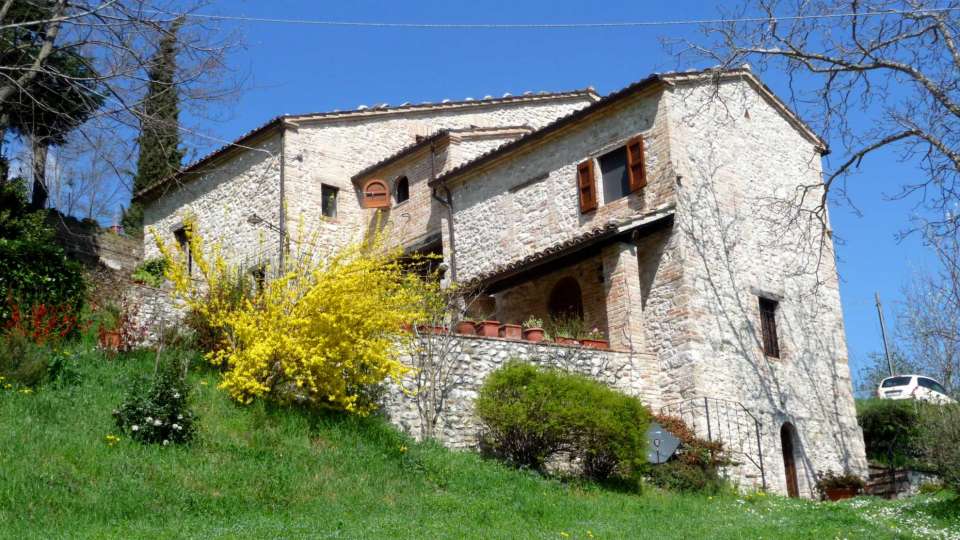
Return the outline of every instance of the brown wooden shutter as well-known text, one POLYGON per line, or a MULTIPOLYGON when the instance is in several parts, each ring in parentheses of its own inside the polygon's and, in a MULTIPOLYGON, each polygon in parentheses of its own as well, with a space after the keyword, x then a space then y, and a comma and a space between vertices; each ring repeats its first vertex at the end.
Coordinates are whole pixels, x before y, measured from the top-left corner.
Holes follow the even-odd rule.
POLYGON ((595 180, 593 159, 588 159, 578 164, 578 188, 580 208, 582 213, 590 212, 596 209, 598 205, 595 180))
POLYGON ((362 204, 364 208, 386 208, 390 207, 390 198, 386 183, 378 179, 372 179, 365 183, 363 190, 363 195, 362 204))
POLYGON ((646 184, 646 175, 644 157, 644 142, 642 137, 638 136, 629 140, 626 146, 627 152, 629 187, 631 193, 642 189, 646 184))

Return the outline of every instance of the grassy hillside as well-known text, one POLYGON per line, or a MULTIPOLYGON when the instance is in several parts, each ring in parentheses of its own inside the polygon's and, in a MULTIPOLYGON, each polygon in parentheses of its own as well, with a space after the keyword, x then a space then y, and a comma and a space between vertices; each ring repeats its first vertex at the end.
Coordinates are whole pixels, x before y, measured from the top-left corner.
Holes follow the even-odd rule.
POLYGON ((469 453, 450 452, 432 444, 416 444, 377 419, 361 420, 327 417, 287 410, 235 406, 216 387, 215 373, 193 373, 195 408, 200 417, 200 439, 189 447, 145 447, 126 439, 110 447, 104 437, 116 433, 111 416, 129 372, 152 369, 150 359, 104 360, 95 352, 79 344, 80 382, 68 387, 44 387, 30 394, 0 389, 0 536, 12 538, 220 538, 634 538, 645 536, 664 538, 960 538, 960 519, 956 505, 941 495, 897 503, 862 499, 835 504, 788 500, 769 496, 696 496, 648 491, 642 495, 607 491, 587 484, 567 484, 512 470, 469 453))

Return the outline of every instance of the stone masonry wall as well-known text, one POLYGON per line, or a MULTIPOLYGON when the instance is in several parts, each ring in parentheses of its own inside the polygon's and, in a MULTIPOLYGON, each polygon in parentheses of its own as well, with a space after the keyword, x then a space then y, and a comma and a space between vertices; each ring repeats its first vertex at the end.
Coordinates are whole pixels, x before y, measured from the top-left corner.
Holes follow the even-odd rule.
POLYGON ((451 135, 448 144, 438 144, 432 151, 429 145, 414 153, 371 172, 363 179, 357 182, 361 187, 369 179, 377 178, 387 182, 391 195, 391 207, 384 209, 365 209, 365 219, 369 228, 376 224, 386 229, 387 240, 391 245, 412 246, 421 246, 426 239, 437 238, 438 244, 441 233, 441 218, 447 214, 443 204, 432 196, 432 189, 428 184, 433 175, 438 175, 471 159, 482 153, 517 137, 524 132, 515 130, 506 130, 497 132, 479 131, 474 135, 470 132, 462 132, 451 135), (409 188, 409 199, 402 202, 396 201, 396 181, 402 177, 407 177, 409 188))
POLYGON ((192 216, 195 221, 196 229, 208 247, 216 242, 221 244, 224 256, 239 263, 247 262, 251 266, 262 258, 268 260, 276 257, 279 239, 277 233, 264 224, 252 225, 247 219, 253 212, 276 227, 280 222, 279 175, 280 135, 274 132, 252 146, 256 149, 239 153, 233 157, 213 164, 210 168, 194 179, 188 179, 159 198, 144 205, 144 257, 150 258, 159 256, 151 231, 156 231, 166 242, 173 242, 173 231, 183 225, 185 219, 192 216))
POLYGON ((465 281, 613 221, 661 210, 673 203, 674 177, 668 153, 667 121, 658 95, 636 96, 626 104, 554 137, 530 150, 451 183, 454 212, 454 230, 457 237, 476 240, 455 241, 458 280, 465 281), (624 145, 627 140, 638 134, 644 135, 648 185, 644 189, 614 201, 604 201, 599 165, 596 175, 600 208, 587 214, 580 213, 576 173, 578 163, 588 158, 595 158, 624 145))
MULTIPOLYGON (((454 370, 458 382, 451 392, 437 429, 437 438, 445 445, 452 448, 477 448, 479 426, 474 410, 474 403, 480 387, 487 376, 511 359, 518 359, 548 366, 559 367, 592 377, 612 387, 638 397, 645 403, 655 408, 661 404, 655 373, 655 360, 649 355, 599 350, 492 338, 472 337, 453 337, 458 343, 455 349, 458 353, 454 370)), ((385 398, 384 409, 392 423, 417 438, 421 438, 421 421, 415 396, 402 392, 399 386, 390 385, 385 398)), ((407 379, 405 386, 412 390, 412 383, 407 379)))
MULTIPOLYGON (((823 237, 813 221, 787 222, 796 210, 794 195, 800 185, 818 185, 821 181, 820 158, 812 141, 803 135, 746 80, 732 80, 715 87, 678 84, 669 94, 673 157, 682 180, 678 193, 675 251, 683 261, 682 275, 684 304, 674 323, 686 326, 687 343, 674 360, 694 383, 683 391, 683 397, 707 396, 740 402, 760 418, 768 486, 783 494, 786 489, 780 430, 785 421, 796 427, 795 453, 801 493, 811 497, 816 473, 829 470, 867 473, 862 436, 856 422, 836 271, 830 238, 823 237), (777 320, 781 358, 765 357, 761 344, 758 295, 778 301, 777 320), (821 240, 825 240, 825 250, 820 253, 821 240)), ((759 482, 746 465, 738 476, 743 483, 759 482)), ((820 200, 814 192, 807 201, 820 200)))
POLYGON ((288 130, 286 169, 289 223, 303 223, 306 231, 318 233, 317 247, 319 252, 329 252, 359 238, 369 224, 369 212, 361 207, 359 190, 351 180, 356 173, 414 143, 417 135, 426 136, 443 129, 526 125, 537 128, 589 104, 593 101, 585 95, 561 99, 527 102, 479 104, 475 107, 446 110, 423 110, 380 116, 343 118, 339 120, 301 121, 297 130, 288 130), (320 191, 323 183, 339 189, 337 219, 321 219, 320 191))

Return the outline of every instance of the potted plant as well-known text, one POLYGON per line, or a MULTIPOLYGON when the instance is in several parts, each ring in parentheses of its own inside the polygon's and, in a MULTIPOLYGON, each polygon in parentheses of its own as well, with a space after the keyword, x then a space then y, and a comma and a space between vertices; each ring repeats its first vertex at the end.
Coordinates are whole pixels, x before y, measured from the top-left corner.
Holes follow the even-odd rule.
POLYGON ((121 311, 119 307, 114 305, 105 306, 105 307, 97 313, 99 320, 97 332, 98 336, 98 344, 100 348, 110 351, 118 351, 121 347, 122 343, 121 322, 121 311))
POLYGON ((532 342, 539 342, 543 340, 545 336, 545 333, 543 327, 543 321, 537 317, 531 316, 523 323, 522 338, 532 342))
POLYGON ((98 340, 99 346, 103 349, 111 351, 119 351, 121 344, 121 334, 119 330, 115 329, 111 330, 107 330, 103 327, 100 327, 98 331, 98 340))
POLYGON ((476 329, 477 335, 488 337, 499 337, 499 329, 500 323, 496 320, 482 320, 476 324, 476 329))
POLYGON ((499 336, 508 339, 513 339, 518 340, 522 338, 522 326, 518 324, 504 323, 499 326, 499 336))
POLYGON ((580 343, 589 348, 602 349, 609 349, 609 341, 604 337, 606 337, 599 329, 595 327, 583 337, 580 338, 580 343))
POLYGON ((456 325, 456 333, 464 335, 477 335, 477 330, 476 323, 471 320, 461 320, 456 325))
POLYGON ((816 489, 820 493, 821 497, 831 501, 836 501, 854 497, 863 491, 865 487, 864 481, 853 473, 837 474, 829 470, 826 474, 818 474, 818 480, 816 484, 816 489))
POLYGON ((546 332, 553 336, 556 343, 564 345, 578 345, 581 343, 575 338, 583 333, 583 322, 582 318, 575 316, 560 316, 548 318, 546 332))

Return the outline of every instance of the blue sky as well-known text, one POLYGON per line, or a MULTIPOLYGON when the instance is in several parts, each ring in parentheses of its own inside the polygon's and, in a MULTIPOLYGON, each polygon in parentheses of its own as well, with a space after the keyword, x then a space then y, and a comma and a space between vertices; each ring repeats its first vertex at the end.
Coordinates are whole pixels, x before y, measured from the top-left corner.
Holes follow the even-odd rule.
MULTIPOLYGON (((545 90, 559 90, 592 86, 604 95, 656 71, 676 70, 679 62, 664 49, 661 38, 697 37, 697 26, 671 25, 637 28, 558 30, 453 30, 335 27, 290 24, 229 22, 224 26, 241 31, 246 47, 233 53, 230 63, 238 72, 248 74, 247 89, 238 99, 216 106, 224 119, 215 123, 203 122, 203 130, 219 138, 229 140, 278 114, 353 108, 361 104, 416 102, 545 90)), ((901 298, 901 288, 912 272, 930 262, 929 255, 915 236, 898 243, 896 234, 908 226, 908 217, 914 210, 910 203, 886 200, 905 179, 919 178, 921 172, 909 164, 901 164, 891 155, 878 155, 865 161, 849 190, 863 216, 858 216, 842 203, 831 205, 833 226, 843 243, 839 248, 842 295, 852 370, 856 373, 871 351, 882 351, 872 293, 879 291, 887 308, 888 325, 894 326, 893 308, 901 298)), ((214 4, 203 12, 225 15, 320 20, 446 23, 515 23, 656 21, 717 17, 718 11, 714 2, 561 1, 381 2, 377 1, 325 2, 277 0, 233 1, 214 4)), ((763 80, 781 95, 786 96, 785 79, 776 72, 762 73, 763 80)))

